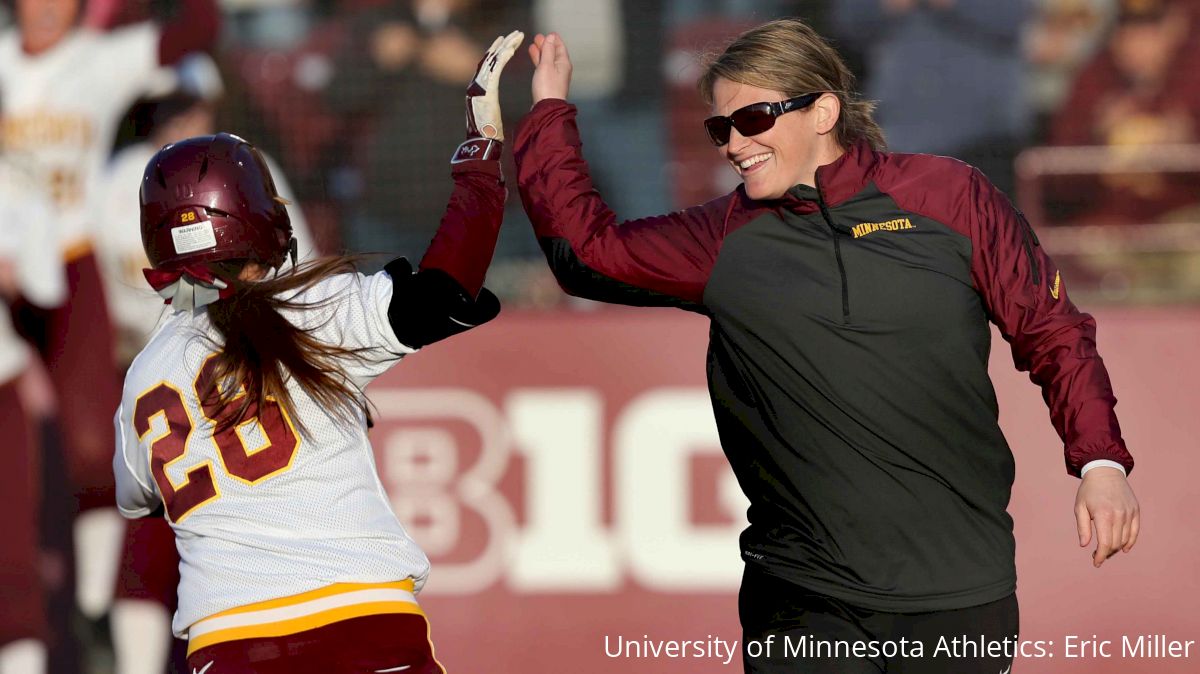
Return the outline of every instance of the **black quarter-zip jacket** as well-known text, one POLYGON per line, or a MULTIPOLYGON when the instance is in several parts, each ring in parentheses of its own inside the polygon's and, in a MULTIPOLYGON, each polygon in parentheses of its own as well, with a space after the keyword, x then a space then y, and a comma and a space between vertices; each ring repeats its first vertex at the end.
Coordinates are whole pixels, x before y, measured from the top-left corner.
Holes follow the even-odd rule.
POLYGON ((751 505, 741 543, 743 560, 812 590, 876 611, 912 612, 972 607, 1004 597, 1015 590, 1014 539, 1007 509, 1014 475, 1014 459, 998 425, 998 406, 987 370, 991 321, 1012 344, 1015 364, 1040 386, 1064 445, 1067 469, 1075 475, 1089 460, 1108 459, 1133 469, 1113 411, 1116 402, 1095 344, 1095 322, 1070 303, 1061 276, 1019 211, 977 171, 951 158, 880 153, 861 143, 816 172, 816 187, 797 186, 779 201, 752 201, 742 189, 685 211, 620 223, 593 188, 581 152, 572 105, 550 100, 538 103, 517 129, 515 152, 520 192, 552 269, 565 291, 596 300, 643 306, 675 306, 711 317, 708 380, 722 447, 751 505))

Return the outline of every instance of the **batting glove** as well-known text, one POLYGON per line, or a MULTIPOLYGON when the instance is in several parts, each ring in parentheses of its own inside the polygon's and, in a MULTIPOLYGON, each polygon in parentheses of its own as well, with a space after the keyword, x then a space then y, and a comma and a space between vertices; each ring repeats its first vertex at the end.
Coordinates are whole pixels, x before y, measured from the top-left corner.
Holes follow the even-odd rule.
POLYGON ((459 146, 451 160, 452 164, 470 160, 487 159, 498 159, 501 153, 504 136, 498 95, 501 72, 525 37, 521 31, 514 31, 505 36, 497 37, 481 61, 466 94, 466 126, 467 140, 459 146))

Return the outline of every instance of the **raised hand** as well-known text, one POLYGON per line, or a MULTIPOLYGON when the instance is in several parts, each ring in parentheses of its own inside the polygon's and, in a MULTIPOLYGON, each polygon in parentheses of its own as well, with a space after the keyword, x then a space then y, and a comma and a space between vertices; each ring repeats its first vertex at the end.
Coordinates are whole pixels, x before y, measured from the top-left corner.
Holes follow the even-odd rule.
POLYGON ((535 70, 532 82, 532 96, 534 104, 545 99, 567 99, 572 71, 572 66, 565 42, 556 32, 548 35, 537 34, 528 49, 535 70))
POLYGON ((494 159, 499 157, 504 137, 500 106, 498 101, 499 79, 503 69, 525 37, 521 31, 514 31, 505 36, 497 37, 479 63, 474 77, 467 90, 466 97, 466 129, 467 141, 460 145, 451 161, 453 163, 475 159, 494 159))

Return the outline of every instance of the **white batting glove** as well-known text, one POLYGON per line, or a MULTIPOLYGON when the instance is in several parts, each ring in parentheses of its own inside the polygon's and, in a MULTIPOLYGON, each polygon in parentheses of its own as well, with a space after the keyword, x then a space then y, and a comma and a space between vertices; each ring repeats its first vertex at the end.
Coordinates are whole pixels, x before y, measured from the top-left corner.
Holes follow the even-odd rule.
POLYGON ((480 62, 473 80, 468 88, 466 96, 466 130, 468 140, 460 145, 451 160, 452 164, 470 160, 499 158, 504 137, 500 106, 498 101, 499 79, 503 69, 523 40, 524 34, 520 31, 514 31, 505 36, 497 37, 480 62))

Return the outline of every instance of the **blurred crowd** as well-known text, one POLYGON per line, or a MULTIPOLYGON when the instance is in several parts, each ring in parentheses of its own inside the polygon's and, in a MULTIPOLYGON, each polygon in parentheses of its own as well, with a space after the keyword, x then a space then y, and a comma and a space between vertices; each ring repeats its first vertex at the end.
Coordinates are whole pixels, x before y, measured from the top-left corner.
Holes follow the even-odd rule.
MULTIPOLYGON (((271 150, 283 169, 312 228, 316 250, 419 254, 433 231, 448 192, 444 163, 461 134, 455 108, 479 48, 514 25, 528 32, 558 30, 572 46, 578 76, 572 95, 586 120, 585 152, 601 187, 623 218, 699 203, 729 188, 736 178, 707 147, 698 122, 705 115, 690 79, 699 57, 742 26, 783 14, 805 17, 849 55, 867 95, 876 100, 891 149, 952 155, 979 167, 1018 201, 1036 225, 1149 224, 1195 220, 1195 183, 1200 165, 1158 162, 1161 153, 1137 151, 1137 147, 1194 144, 1200 105, 1200 32, 1191 29, 1200 3, 1193 0, 619 0, 224 0, 222 36, 213 53, 223 86, 206 101, 215 112, 215 127, 238 132, 271 150), (1108 146, 1112 161, 1083 160, 1083 170, 1073 171, 1045 161, 1015 162, 1022 150, 1036 146, 1108 146)), ((512 306, 551 306, 564 301, 536 264, 539 253, 514 193, 492 280, 512 306)), ((171 3, 160 0, 91 0, 85 21, 110 29, 169 11, 171 3)), ((514 125, 530 102, 521 58, 504 90, 506 116, 514 125)), ((134 110, 113 147, 147 137, 152 121, 135 122, 134 110)))

